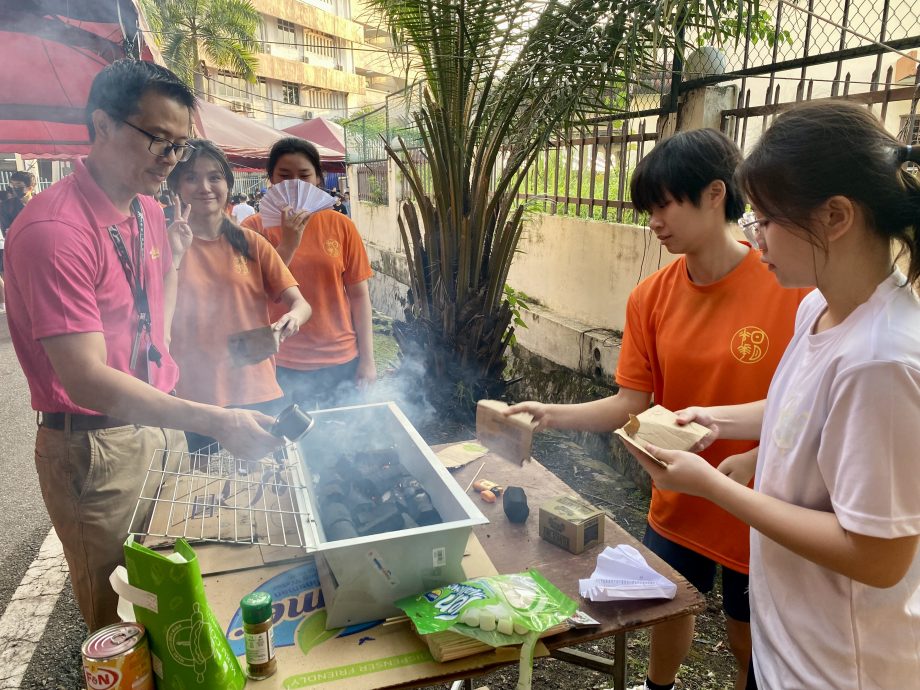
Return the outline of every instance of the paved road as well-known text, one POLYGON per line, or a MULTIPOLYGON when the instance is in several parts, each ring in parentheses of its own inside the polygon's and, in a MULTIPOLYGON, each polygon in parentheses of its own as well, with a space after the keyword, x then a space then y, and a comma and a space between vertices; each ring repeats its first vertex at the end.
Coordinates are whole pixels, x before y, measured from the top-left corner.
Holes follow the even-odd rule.
POLYGON ((86 631, 73 599, 69 584, 61 573, 59 557, 52 556, 32 566, 49 533, 50 523, 40 493, 33 461, 35 417, 30 408, 28 389, 10 342, 5 316, 0 316, 0 465, 3 473, 0 477, 0 690, 49 688, 71 690, 82 687, 80 647, 86 631), (39 591, 18 606, 10 604, 15 594, 29 593, 29 582, 22 584, 26 572, 42 575, 39 591), (43 634, 39 634, 46 617, 41 611, 44 606, 52 611, 43 634), (58 570, 49 574, 43 572, 42 563, 50 563, 58 570), (29 658, 25 674, 16 669, 29 658))

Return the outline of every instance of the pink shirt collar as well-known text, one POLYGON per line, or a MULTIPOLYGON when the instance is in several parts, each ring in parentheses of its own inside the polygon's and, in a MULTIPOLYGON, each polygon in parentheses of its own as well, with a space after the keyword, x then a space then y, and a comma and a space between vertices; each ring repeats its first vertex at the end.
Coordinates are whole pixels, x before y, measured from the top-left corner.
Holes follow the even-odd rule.
POLYGON ((111 200, 98 184, 86 166, 84 158, 75 159, 73 174, 81 193, 92 207, 94 219, 98 222, 100 227, 107 227, 113 225, 120 225, 129 219, 131 215, 126 215, 116 208, 111 200))

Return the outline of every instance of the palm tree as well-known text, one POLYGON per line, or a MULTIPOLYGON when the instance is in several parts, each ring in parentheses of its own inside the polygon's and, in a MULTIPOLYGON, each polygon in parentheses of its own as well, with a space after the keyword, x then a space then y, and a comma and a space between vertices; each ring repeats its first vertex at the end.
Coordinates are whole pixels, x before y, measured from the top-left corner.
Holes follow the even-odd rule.
POLYGON ((202 97, 205 93, 201 63, 203 54, 211 64, 239 75, 251 83, 255 82, 256 74, 258 45, 256 37, 261 17, 249 0, 141 0, 141 4, 167 65, 202 97))
POLYGON ((513 337, 513 309, 502 292, 523 227, 524 209, 517 196, 529 167, 549 140, 583 117, 623 111, 631 76, 661 67, 663 49, 682 49, 683 28, 719 27, 728 8, 740 13, 743 0, 477 0, 369 0, 387 20, 393 37, 427 79, 414 119, 421 148, 410 155, 410 146, 400 138, 385 143, 386 152, 408 181, 413 197, 401 205, 398 221, 411 279, 406 321, 394 327, 403 355, 420 358, 434 388, 471 399, 501 392, 505 352, 513 337), (432 193, 426 192, 419 160, 428 162, 432 193))

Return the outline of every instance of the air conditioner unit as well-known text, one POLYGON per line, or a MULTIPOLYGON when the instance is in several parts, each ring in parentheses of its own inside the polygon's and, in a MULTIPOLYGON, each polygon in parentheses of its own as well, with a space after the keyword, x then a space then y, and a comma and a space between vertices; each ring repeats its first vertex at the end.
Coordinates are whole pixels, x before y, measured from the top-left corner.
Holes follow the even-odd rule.
POLYGON ((308 110, 304 112, 303 117, 304 120, 309 120, 314 118, 314 111, 308 110))

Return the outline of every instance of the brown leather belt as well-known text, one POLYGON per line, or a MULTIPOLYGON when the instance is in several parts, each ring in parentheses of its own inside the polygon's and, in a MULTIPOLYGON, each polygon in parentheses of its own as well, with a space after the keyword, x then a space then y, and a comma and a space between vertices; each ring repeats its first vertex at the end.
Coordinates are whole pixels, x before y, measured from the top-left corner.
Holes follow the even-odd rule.
POLYGON ((125 426, 126 422, 104 415, 93 415, 51 412, 40 412, 39 425, 54 430, 64 431, 66 418, 70 417, 70 427, 72 431, 90 431, 116 427, 125 426))

